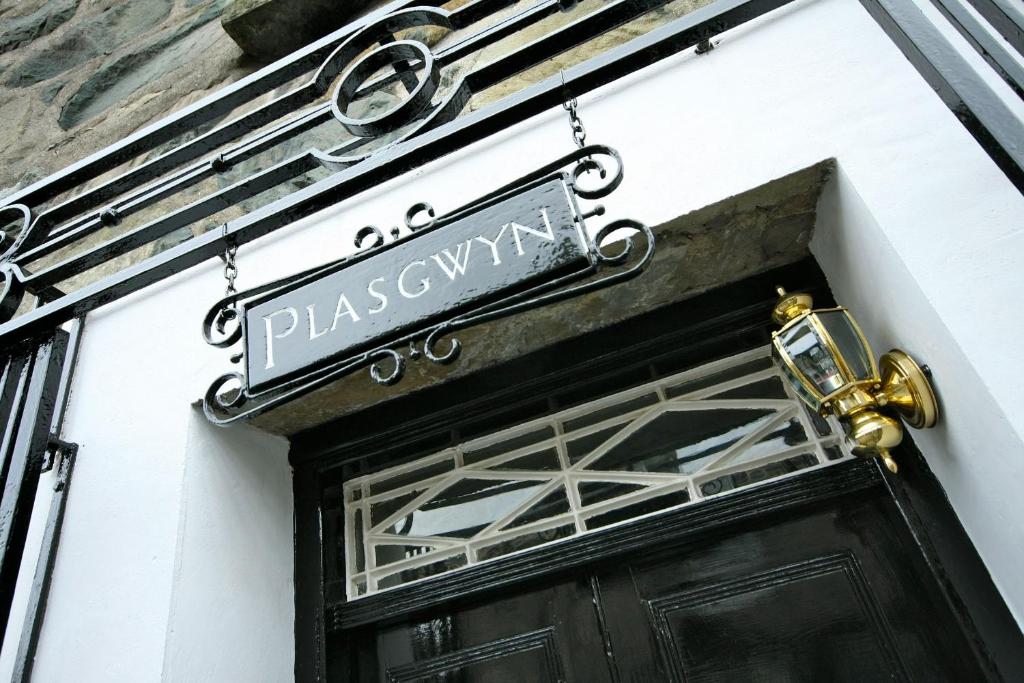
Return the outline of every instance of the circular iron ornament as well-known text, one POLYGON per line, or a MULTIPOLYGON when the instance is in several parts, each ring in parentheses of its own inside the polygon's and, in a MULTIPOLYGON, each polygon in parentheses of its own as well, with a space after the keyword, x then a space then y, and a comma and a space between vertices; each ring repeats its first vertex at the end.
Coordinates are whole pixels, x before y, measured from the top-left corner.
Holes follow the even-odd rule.
POLYGON ((379 349, 371 352, 371 357, 377 357, 391 361, 393 366, 391 371, 385 375, 381 370, 380 363, 374 362, 370 367, 370 371, 371 377, 376 383, 387 386, 395 384, 403 378, 405 371, 405 357, 400 353, 391 349, 379 349))
POLYGON ((430 104, 440 80, 440 72, 432 54, 424 44, 412 41, 402 40, 383 45, 372 51, 347 71, 335 91, 332 103, 332 113, 351 134, 360 137, 374 137, 392 132, 418 118, 430 104), (403 102, 380 115, 359 119, 346 114, 353 97, 361 85, 382 68, 393 65, 400 68, 401 63, 419 59, 425 73, 403 102))
POLYGON ((380 229, 372 225, 368 225, 359 230, 354 239, 354 244, 357 250, 362 251, 375 248, 381 246, 384 242, 384 236, 380 229), (373 242, 369 242, 370 238, 372 238, 373 242))
POLYGON ((436 221, 435 211, 429 203, 425 202, 419 202, 408 209, 405 215, 404 221, 406 226, 410 231, 415 232, 421 230, 428 229, 434 225, 436 221), (421 214, 426 214, 428 220, 421 222, 415 222, 415 218, 421 214))
POLYGON ((241 314, 236 305, 237 295, 232 295, 217 302, 208 312, 204 318, 202 327, 203 337, 207 344, 220 348, 230 347, 242 338, 241 314))
MULTIPOLYGON (((619 230, 630 230, 646 234, 647 230, 643 224, 633 219, 620 219, 611 222, 601 228, 592 240, 595 247, 595 255, 600 262, 606 265, 620 265, 628 259, 634 248, 634 235, 630 235, 621 240, 622 247, 618 251, 609 254, 605 250, 605 243, 612 233, 619 230)), ((611 244, 621 243, 618 241, 611 244)))
POLYGON ((0 232, 0 246, 4 245, 10 240, 11 244, 0 256, 0 261, 6 261, 11 257, 25 240, 30 230, 31 224, 31 212, 29 208, 22 204, 11 204, 0 208, 0 225, 4 224, 3 220, 7 214, 13 213, 20 217, 21 221, 21 225, 16 232, 16 237, 12 240, 7 233, 0 232))
POLYGON ((245 389, 245 378, 240 372, 231 372, 220 376, 209 387, 204 397, 204 412, 211 421, 218 423, 224 418, 216 412, 226 413, 243 405, 247 400, 245 389), (222 393, 221 390, 227 385, 235 381, 239 385, 232 393, 222 393))
POLYGON ((465 79, 460 77, 448 93, 437 102, 433 101, 441 82, 440 65, 428 46, 416 40, 390 38, 397 33, 410 28, 430 26, 454 31, 449 11, 435 7, 414 7, 392 13, 375 21, 356 32, 334 50, 314 76, 313 82, 320 92, 326 93, 339 74, 343 74, 333 94, 331 106, 333 114, 348 132, 357 138, 331 150, 310 150, 314 157, 329 170, 338 171, 396 144, 454 119, 469 101, 471 91, 465 79), (348 110, 360 88, 382 68, 393 66, 398 71, 410 72, 410 63, 423 72, 402 102, 382 114, 364 118, 350 117, 348 110), (387 135, 386 142, 371 149, 361 149, 360 141, 369 141, 387 135))
POLYGON ((605 197, 619 187, 624 177, 624 171, 623 164, 618 152, 612 148, 601 145, 596 147, 598 155, 605 156, 611 159, 614 163, 614 172, 610 172, 600 160, 594 155, 583 158, 574 165, 571 172, 573 188, 576 194, 581 198, 590 200, 605 197), (601 182, 591 186, 585 179, 592 182, 595 175, 601 182))
POLYGON ((448 352, 438 353, 436 348, 438 343, 444 335, 449 332, 449 326, 443 325, 436 328, 428 335, 423 344, 425 356, 431 361, 435 363, 445 365, 453 363, 461 355, 462 344, 457 338, 448 339, 449 347, 448 352))

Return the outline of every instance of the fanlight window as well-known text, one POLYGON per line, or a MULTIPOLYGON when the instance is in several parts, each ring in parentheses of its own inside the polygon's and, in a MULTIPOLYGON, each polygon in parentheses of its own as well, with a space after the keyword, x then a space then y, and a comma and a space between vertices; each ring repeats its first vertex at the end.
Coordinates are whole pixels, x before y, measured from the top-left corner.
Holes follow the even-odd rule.
POLYGON ((349 481, 345 487, 347 597, 353 599, 682 506, 849 458, 837 425, 807 411, 773 363, 766 349, 758 349, 470 442, 420 460, 349 481))

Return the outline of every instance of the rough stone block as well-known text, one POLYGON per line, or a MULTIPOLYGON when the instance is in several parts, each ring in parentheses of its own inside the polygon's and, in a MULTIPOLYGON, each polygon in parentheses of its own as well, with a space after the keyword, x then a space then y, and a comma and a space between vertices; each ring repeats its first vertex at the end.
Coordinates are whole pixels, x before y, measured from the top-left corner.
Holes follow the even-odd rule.
POLYGON ((235 0, 228 6, 221 19, 224 29, 244 52, 260 60, 271 61, 284 56, 318 39, 357 18, 369 7, 378 3, 374 0, 350 0, 346 2, 335 0, 235 0))

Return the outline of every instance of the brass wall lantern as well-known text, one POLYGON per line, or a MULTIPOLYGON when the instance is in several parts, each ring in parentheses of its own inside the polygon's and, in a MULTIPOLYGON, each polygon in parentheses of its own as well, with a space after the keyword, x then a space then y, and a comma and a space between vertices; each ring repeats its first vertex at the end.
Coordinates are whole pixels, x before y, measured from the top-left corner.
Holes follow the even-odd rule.
POLYGON ((880 457, 891 472, 896 473, 898 468, 889 450, 901 442, 903 431, 898 416, 916 429, 932 427, 937 419, 937 403, 926 372, 905 352, 895 349, 883 355, 877 364, 872 350, 859 326, 847 309, 842 307, 812 310, 812 297, 802 293, 789 294, 779 286, 779 299, 773 310, 772 319, 783 327, 772 334, 774 351, 784 372, 800 396, 810 407, 824 416, 832 414, 840 419, 857 455, 880 457))

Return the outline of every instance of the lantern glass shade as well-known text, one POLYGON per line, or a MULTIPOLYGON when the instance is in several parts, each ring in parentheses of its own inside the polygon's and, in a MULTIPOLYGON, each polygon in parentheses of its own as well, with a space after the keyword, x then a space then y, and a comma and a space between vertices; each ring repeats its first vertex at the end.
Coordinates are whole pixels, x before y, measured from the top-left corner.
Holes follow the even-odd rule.
POLYGON ((849 313, 844 309, 821 311, 816 314, 819 322, 832 341, 839 355, 840 365, 845 364, 849 381, 861 382, 876 379, 877 373, 873 360, 873 354, 849 313))
POLYGON ((791 361, 793 368, 787 363, 783 363, 788 376, 800 395, 806 400, 808 396, 808 388, 813 391, 813 399, 809 402, 813 404, 821 401, 823 397, 831 394, 847 384, 839 364, 812 321, 812 316, 807 316, 783 329, 777 336, 775 341, 779 351, 791 361))

